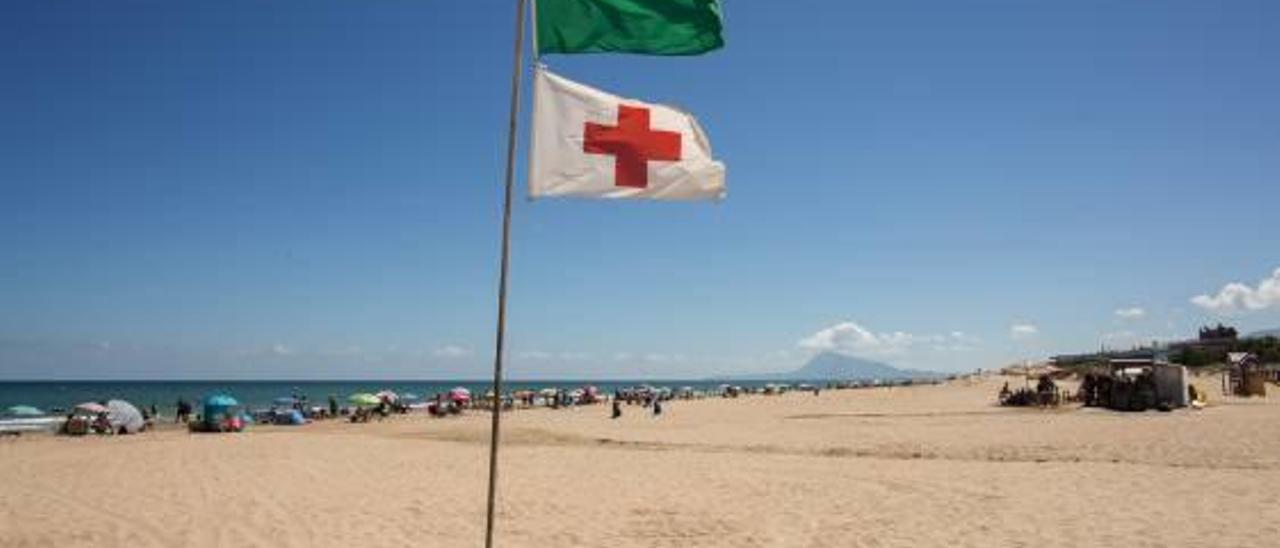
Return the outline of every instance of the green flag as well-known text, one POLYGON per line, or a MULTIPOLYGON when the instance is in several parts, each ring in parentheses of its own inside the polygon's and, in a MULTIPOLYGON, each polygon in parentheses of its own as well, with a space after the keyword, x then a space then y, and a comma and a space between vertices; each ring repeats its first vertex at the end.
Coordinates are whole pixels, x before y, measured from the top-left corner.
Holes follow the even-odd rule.
POLYGON ((536 28, 539 53, 599 53, 614 52, 656 55, 698 55, 723 46, 720 0, 536 0, 536 28))

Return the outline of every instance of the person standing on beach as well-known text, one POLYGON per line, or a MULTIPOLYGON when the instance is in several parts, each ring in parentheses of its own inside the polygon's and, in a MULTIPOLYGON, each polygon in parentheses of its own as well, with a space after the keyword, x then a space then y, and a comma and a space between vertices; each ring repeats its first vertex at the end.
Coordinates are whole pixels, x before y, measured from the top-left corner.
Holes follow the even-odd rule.
POLYGON ((334 417, 338 416, 339 410, 337 401, 335 395, 331 394, 328 399, 329 413, 330 417, 334 417))
POLYGON ((612 403, 612 414, 611 418, 616 419, 621 418, 622 414, 621 404, 619 400, 615 398, 612 403))
POLYGON ((661 400, 658 398, 654 398, 653 403, 653 414, 655 418, 661 415, 663 411, 661 400))
POLYGON ((175 425, 180 422, 186 424, 189 420, 189 416, 192 410, 191 405, 183 398, 179 398, 176 405, 175 425))

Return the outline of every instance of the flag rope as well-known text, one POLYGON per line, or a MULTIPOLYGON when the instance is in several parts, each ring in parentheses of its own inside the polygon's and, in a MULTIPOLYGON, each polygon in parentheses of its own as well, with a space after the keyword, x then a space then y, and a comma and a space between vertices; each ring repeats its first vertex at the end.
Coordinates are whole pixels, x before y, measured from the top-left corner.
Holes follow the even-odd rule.
POLYGON ((493 392, 487 506, 487 517, 485 535, 485 548, 493 548, 499 447, 503 389, 503 368, 510 245, 511 213, 515 163, 522 68, 526 1, 516 0, 516 19, 513 70, 511 84, 504 193, 500 267, 493 381, 493 392))

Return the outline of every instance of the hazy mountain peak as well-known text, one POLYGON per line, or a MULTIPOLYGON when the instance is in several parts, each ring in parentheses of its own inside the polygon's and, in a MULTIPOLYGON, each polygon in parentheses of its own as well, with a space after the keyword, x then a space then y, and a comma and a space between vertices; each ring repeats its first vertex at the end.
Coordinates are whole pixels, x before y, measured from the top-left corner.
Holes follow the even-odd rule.
POLYGON ((819 381, 840 380, 891 380, 938 377, 937 373, 900 369, 885 363, 865 358, 843 354, 831 351, 826 351, 816 355, 800 368, 790 372, 754 375, 750 375, 742 378, 766 380, 770 379, 819 381))

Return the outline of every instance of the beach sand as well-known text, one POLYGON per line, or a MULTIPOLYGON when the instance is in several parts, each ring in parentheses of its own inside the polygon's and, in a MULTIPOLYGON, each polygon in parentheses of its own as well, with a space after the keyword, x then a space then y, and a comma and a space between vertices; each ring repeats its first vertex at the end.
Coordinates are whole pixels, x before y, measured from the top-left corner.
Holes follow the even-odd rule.
MULTIPOLYGON (((1001 409, 991 403, 1003 379, 990 377, 928 386, 670 402, 661 419, 624 405, 624 418, 611 422, 607 405, 565 410, 530 410, 505 414, 497 537, 500 546, 688 547, 693 546, 902 547, 939 546, 1180 546, 1197 547, 1280 546, 1280 401, 1213 398, 1208 410, 1122 414, 1090 409, 1051 410, 1001 409)), ((479 546, 483 540, 489 416, 475 412, 463 418, 398 417, 366 426, 332 422, 298 428, 260 427, 239 435, 194 435, 172 430, 109 439, 32 436, 0 441, 0 546, 479 546)), ((1218 395, 1216 379, 1196 383, 1218 395)))

